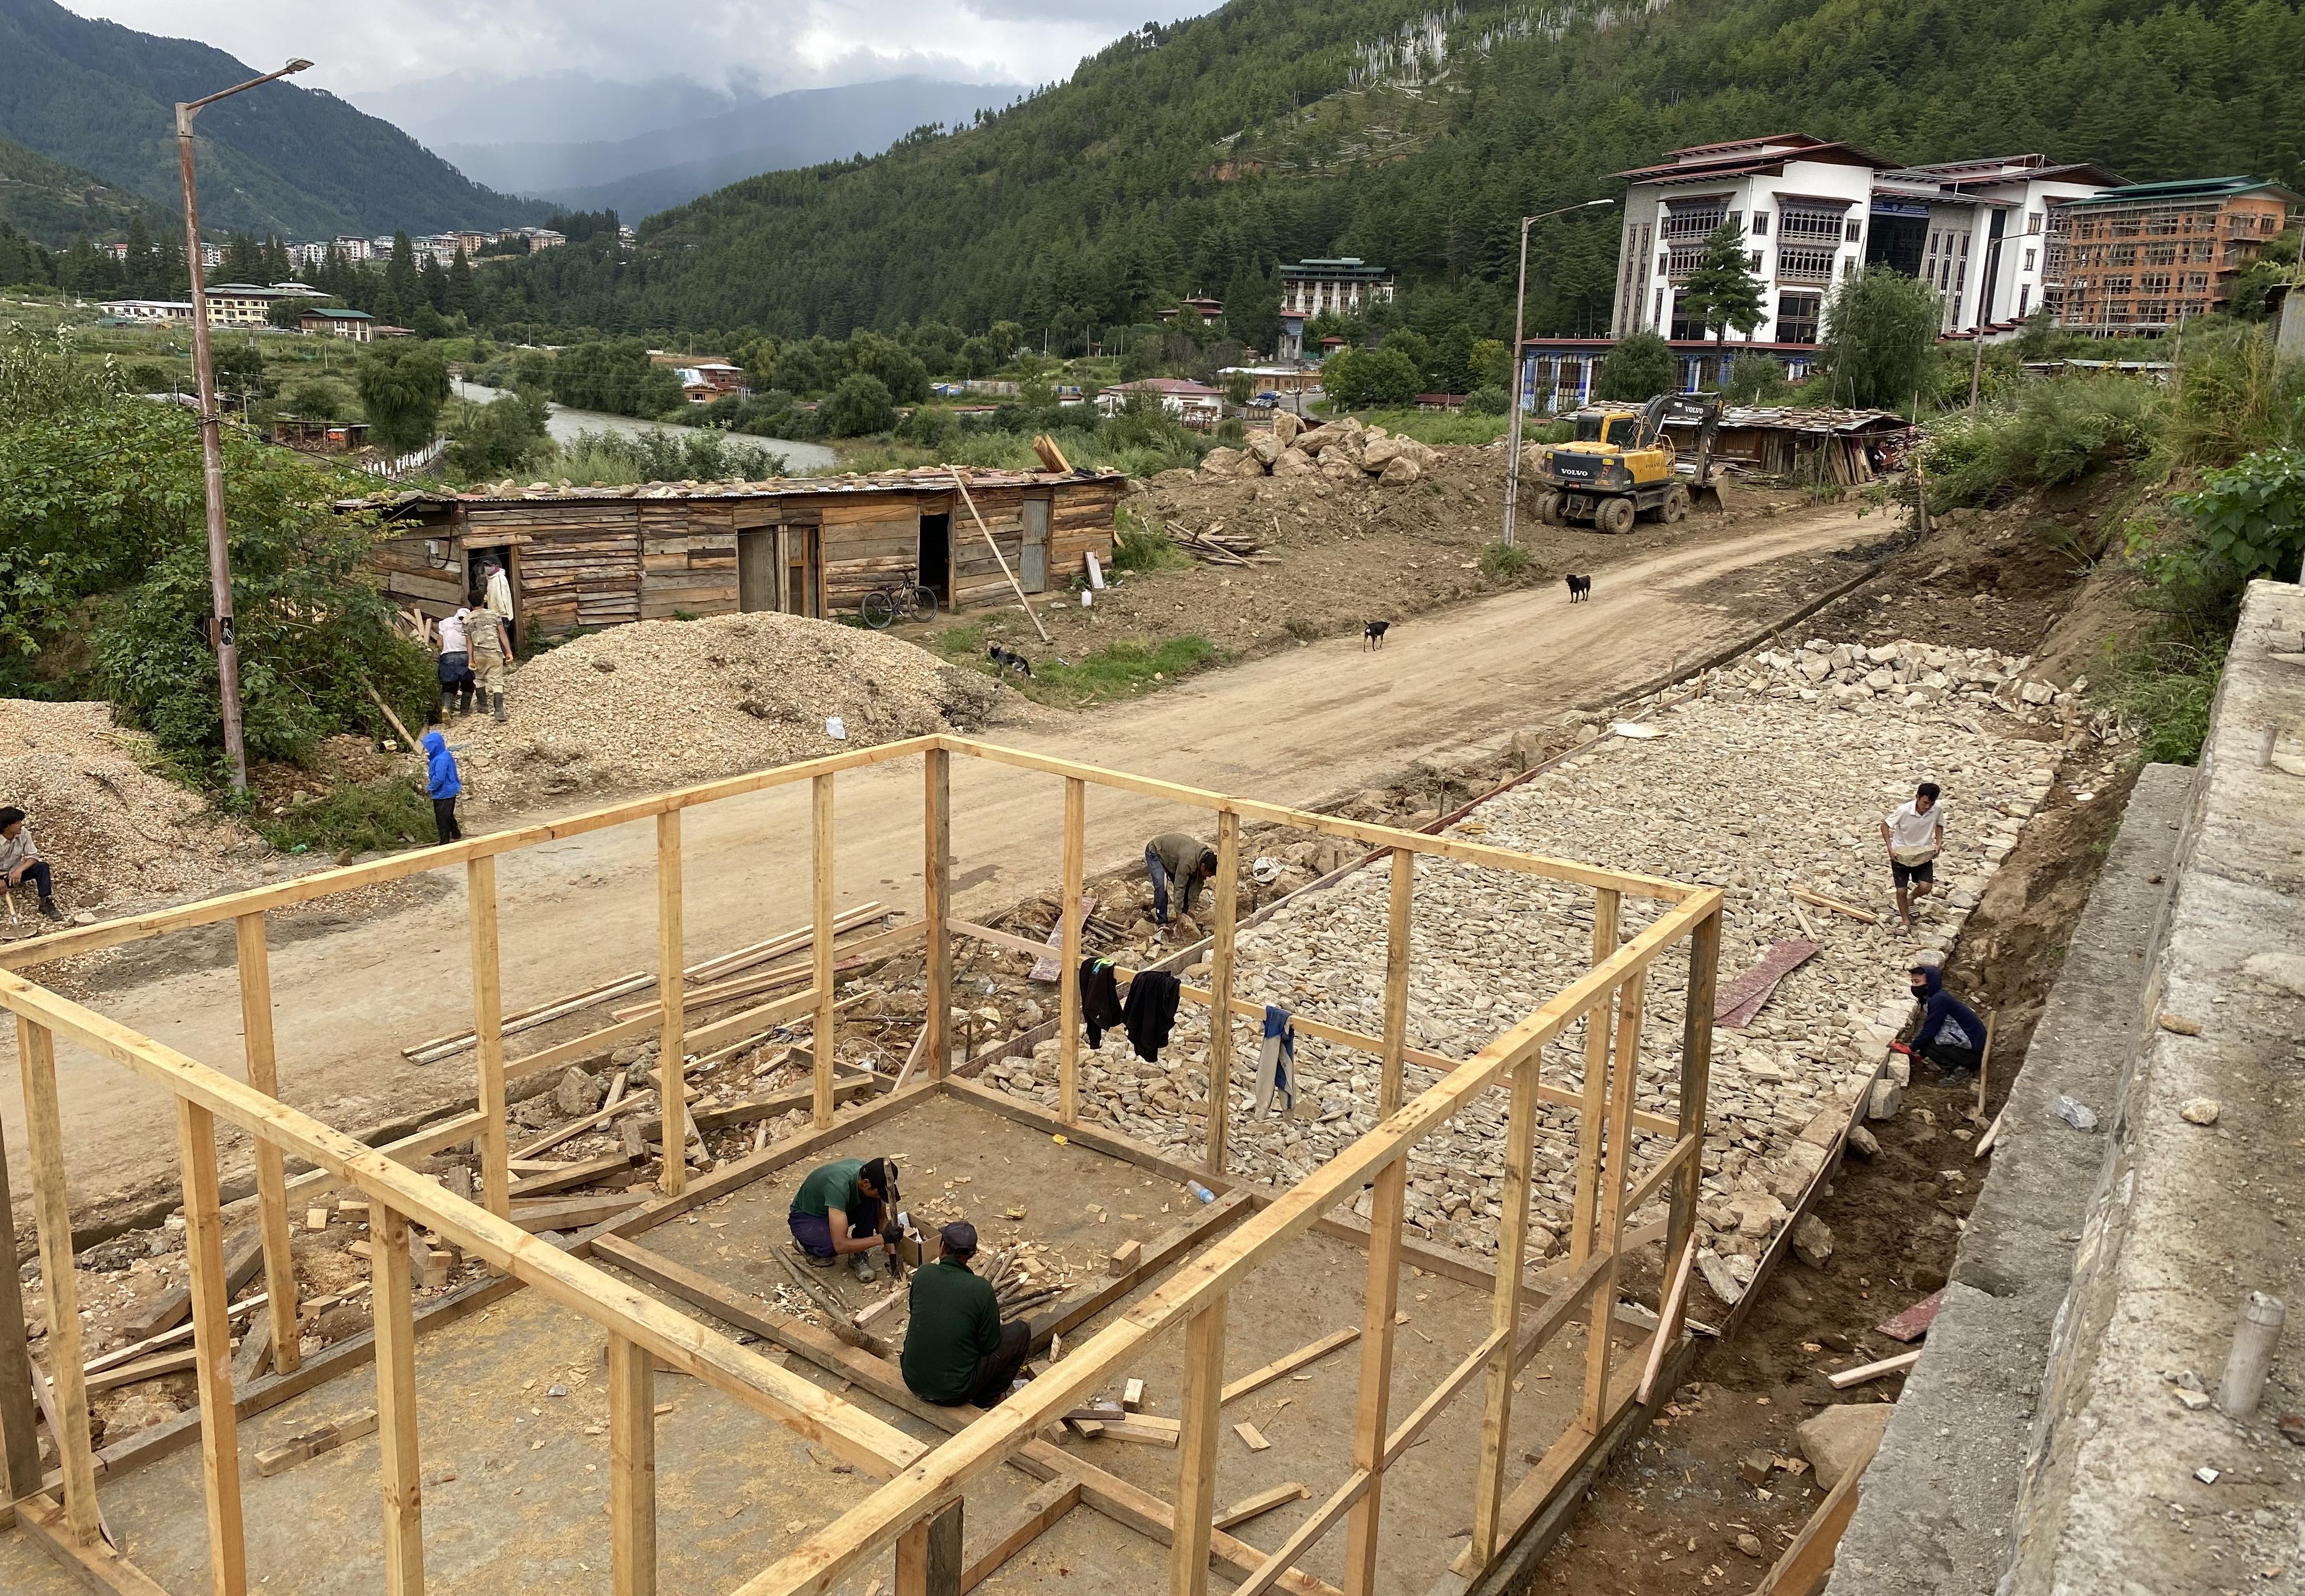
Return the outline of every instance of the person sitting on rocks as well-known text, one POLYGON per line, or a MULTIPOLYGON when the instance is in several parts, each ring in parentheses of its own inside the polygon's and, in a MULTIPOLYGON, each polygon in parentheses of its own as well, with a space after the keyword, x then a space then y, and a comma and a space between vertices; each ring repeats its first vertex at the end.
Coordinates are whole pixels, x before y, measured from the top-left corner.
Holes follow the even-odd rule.
POLYGON ((64 918, 53 896, 53 876, 50 865, 42 858, 28 828, 26 811, 17 806, 0 808, 0 881, 10 890, 29 880, 35 887, 39 914, 59 923, 64 918))
POLYGON ((1916 964, 1909 973, 1915 998, 1924 1005, 1920 1025, 1910 1043, 1892 1043, 1892 1048, 1911 1057, 1925 1059, 1936 1065, 1948 1081, 1978 1070, 1986 1032, 1983 1022, 1970 1006, 1944 989, 1942 972, 1935 964, 1916 964))
POLYGON ((1935 782, 1923 782, 1918 785, 1915 798, 1892 811, 1882 822, 1881 834, 1889 853, 1897 907, 1908 932, 1913 928, 1912 905, 1934 889, 1934 861, 1944 843, 1944 814, 1938 802, 1941 789, 1935 782))

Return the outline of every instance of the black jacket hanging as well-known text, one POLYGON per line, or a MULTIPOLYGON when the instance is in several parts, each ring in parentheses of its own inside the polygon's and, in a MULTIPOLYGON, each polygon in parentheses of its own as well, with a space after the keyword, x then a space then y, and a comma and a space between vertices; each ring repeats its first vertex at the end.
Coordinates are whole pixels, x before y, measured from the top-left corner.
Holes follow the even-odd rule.
POLYGON ((1118 991, 1114 968, 1110 959, 1098 957, 1083 958, 1077 971, 1081 1014, 1091 1048, 1100 1047, 1104 1031, 1123 1023, 1124 1013, 1118 991))
POLYGON ((1123 1022, 1139 1058, 1154 1062, 1168 1043, 1179 1001, 1180 985, 1176 977, 1164 972, 1142 971, 1132 979, 1124 1004, 1123 1022))

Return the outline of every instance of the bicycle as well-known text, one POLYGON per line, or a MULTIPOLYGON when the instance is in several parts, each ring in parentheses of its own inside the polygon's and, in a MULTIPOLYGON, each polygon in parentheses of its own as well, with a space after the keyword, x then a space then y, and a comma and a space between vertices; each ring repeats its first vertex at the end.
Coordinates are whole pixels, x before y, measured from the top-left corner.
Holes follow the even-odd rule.
POLYGON ((861 616, 872 630, 884 629, 897 620, 913 621, 933 616, 939 608, 935 591, 914 582, 900 582, 867 593, 861 604, 861 616))

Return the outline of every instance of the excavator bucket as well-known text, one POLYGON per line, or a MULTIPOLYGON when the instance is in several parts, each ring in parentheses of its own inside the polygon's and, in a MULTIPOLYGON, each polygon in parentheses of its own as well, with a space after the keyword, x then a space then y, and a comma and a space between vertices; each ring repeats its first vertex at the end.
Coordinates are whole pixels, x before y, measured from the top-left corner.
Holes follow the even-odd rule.
POLYGON ((1725 514, 1725 506, 1720 488, 1716 484, 1708 482, 1692 485, 1689 489, 1692 510, 1701 513, 1725 514))

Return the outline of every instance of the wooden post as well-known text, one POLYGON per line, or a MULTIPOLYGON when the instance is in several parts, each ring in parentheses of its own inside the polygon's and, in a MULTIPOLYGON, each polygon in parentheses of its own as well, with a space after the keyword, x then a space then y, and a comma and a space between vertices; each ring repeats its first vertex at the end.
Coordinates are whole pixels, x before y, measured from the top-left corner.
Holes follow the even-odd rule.
MULTIPOLYGON (((1695 1224, 1703 1174, 1703 1139, 1705 1129, 1722 916, 1717 911, 1694 926, 1688 939, 1688 976, 1681 1048, 1677 1141, 1696 1136, 1699 1142, 1672 1181, 1663 1278, 1671 1280, 1686 1269, 1686 1256, 1695 1244, 1695 1224)), ((1680 1315, 1661 1301, 1660 1311, 1667 1315, 1659 1327, 1658 1344, 1661 1347, 1676 1335, 1680 1315)))
MULTIPOLYGON (((1578 1133, 1578 1153, 1569 1260, 1573 1272, 1591 1253, 1602 1148, 1602 1131, 1606 1111, 1612 1014, 1610 999, 1604 996, 1586 1015, 1584 1076, 1578 1133)), ((1617 951, 1621 894, 1603 887, 1595 893, 1592 964, 1598 965, 1617 951)))
MULTIPOLYGON (((297 1302, 283 1153, 276 1143, 258 1136, 253 1146, 268 1295, 267 1312, 271 1325, 270 1356, 274 1369, 283 1374, 294 1371, 301 1363, 297 1302)), ((264 912, 259 911, 234 918, 248 1083, 277 1100, 279 1092, 264 912)))
POLYGON ((613 1590, 616 1596, 654 1596, 658 1585, 653 1353, 613 1333, 608 1341, 613 1590))
MULTIPOLYGON (((1403 1146, 1374 1177, 1360 1372, 1355 1424, 1353 1466, 1371 1475, 1366 1490, 1350 1510, 1342 1581, 1343 1596, 1373 1596, 1377 1589, 1377 1553, 1404 1219, 1408 1149, 1403 1146)), ((1400 1107, 1403 1093, 1414 855, 1399 848, 1392 851, 1379 1115, 1388 1116, 1400 1107)))
POLYGON ((684 1192, 686 1182, 686 1148, 689 1122, 685 1095, 685 1011, 684 940, 680 811, 671 810, 658 815, 657 857, 659 1023, 659 1074, 662 1155, 660 1188, 668 1196, 684 1192))
POLYGON ((1085 782, 1076 777, 1065 778, 1062 848, 1062 931, 1059 976, 1060 1043, 1059 1050, 1060 1118, 1067 1124, 1078 1123, 1078 1057, 1081 1026, 1078 967, 1083 956, 1081 916, 1084 869, 1085 782))
POLYGON ((218 1596, 246 1596, 247 1578, 236 1415, 231 1367, 233 1358, 213 1117, 209 1111, 179 1097, 176 1103, 200 1425, 200 1431, 206 1500, 211 1589, 218 1596))
POLYGON ((895 1596, 961 1596, 963 1569, 963 1503, 957 1499, 937 1514, 917 1524, 901 1536, 897 1544, 895 1596))
POLYGON ((838 1040, 833 974, 835 865, 834 861, 834 776, 826 774, 812 777, 813 986, 818 997, 812 1040, 814 1060, 813 1125, 820 1128, 829 1126, 833 1119, 834 1057, 838 1040))
POLYGON ((1606 1418, 1612 1347, 1611 1329, 1615 1304, 1626 1179, 1629 1171, 1632 1105, 1637 1082, 1646 972, 1636 972, 1620 987, 1614 1069, 1609 1102, 1605 1161, 1601 1172, 1599 1206, 1594 1246, 1606 1255, 1587 1305, 1587 1366, 1581 1422, 1586 1432, 1598 1436, 1606 1418))
POLYGON ((1509 1445, 1512 1390, 1527 1235, 1540 1056, 1533 1053, 1513 1072, 1509 1126, 1504 1153, 1499 1246, 1492 1311, 1492 1330, 1504 1333, 1490 1365, 1476 1494, 1470 1561, 1484 1568, 1495 1553, 1509 1445))
POLYGON ((1221 1177, 1226 1174, 1232 1062, 1232 1010, 1238 887, 1239 823, 1238 815, 1229 811, 1220 812, 1218 827, 1218 873, 1215 886, 1211 983, 1212 997, 1210 1016, 1207 1167, 1221 1177))
POLYGON ((965 478, 957 468, 946 467, 954 472, 956 485, 971 516, 1013 590, 1019 604, 1045 645, 1052 641, 1033 610, 1028 598, 970 496, 965 478))
POLYGON ((28 1141, 32 1158, 32 1185, 48 1325, 47 1349, 53 1373, 53 1396, 63 1430, 54 1438, 59 1454, 67 1532, 75 1545, 92 1547, 100 1534, 85 1377, 81 1315, 64 1160, 52 1032, 19 1014, 16 1023, 28 1141))
POLYGON ((949 753, 940 747, 924 753, 924 903, 926 985, 925 1049, 931 1079, 941 1079, 948 1073, 950 1058, 951 959, 948 936, 950 835, 949 753))
POLYGON ((1207 1596, 1223 1370, 1226 1313, 1229 1294, 1220 1293, 1190 1316, 1186 1328, 1185 1385, 1178 1445, 1179 1460, 1170 1562, 1169 1596, 1207 1596))
POLYGON ((13 1203, 4 1195, 11 1192, 4 1139, 0 1137, 0 1255, 10 1266, 0 1277, 0 1485, 12 1501, 38 1490, 43 1476, 35 1427, 37 1422, 31 1384, 36 1373, 30 1356, 21 1276, 13 1266, 18 1254, 13 1203))
POLYGON ((371 1204, 371 1263, 381 1483, 384 1506, 385 1590, 388 1596, 421 1596, 424 1587, 421 1472, 414 1383, 414 1338, 408 1222, 404 1215, 380 1204, 371 1204))
POLYGON ((495 856, 486 855, 467 861, 468 895, 479 1110, 482 1123, 478 1142, 482 1168, 484 1206, 501 1218, 509 1217, 509 1157, 502 1030, 502 1014, 495 856))

